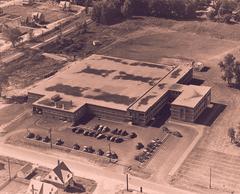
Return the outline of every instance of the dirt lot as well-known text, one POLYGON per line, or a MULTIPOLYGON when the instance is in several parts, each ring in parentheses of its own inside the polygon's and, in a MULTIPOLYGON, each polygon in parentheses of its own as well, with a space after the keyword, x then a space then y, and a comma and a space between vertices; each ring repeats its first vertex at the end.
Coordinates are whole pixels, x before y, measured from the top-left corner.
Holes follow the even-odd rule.
MULTIPOLYGON (((18 183, 14 181, 11 181, 8 185, 1 190, 0 191, 1 194, 13 193, 20 194, 24 193, 25 189, 27 188, 26 185, 23 185, 18 183)), ((8 166, 7 158, 5 157, 0 156, 0 163, 3 164, 4 164, 4 168, 0 170, 0 185, 4 185, 3 184, 8 182, 9 177, 9 173, 8 166)), ((11 177, 14 177, 18 171, 25 163, 22 161, 20 161, 10 158, 10 167, 11 177)))
POLYGON ((11 17, 17 16, 15 17, 20 16, 24 18, 29 17, 31 17, 32 13, 36 12, 40 12, 44 14, 47 23, 51 23, 68 16, 73 15, 73 13, 71 12, 65 12, 55 5, 54 5, 49 2, 50 3, 36 4, 30 6, 14 5, 4 8, 4 13, 13 16, 11 17))
POLYGON ((44 56, 40 54, 40 55, 35 51, 31 51, 29 52, 25 51, 27 56, 20 60, 11 62, 7 65, 3 64, 0 65, 0 70, 1 86, 3 90, 2 96, 5 90, 21 89, 29 86, 39 80, 44 79, 45 76, 51 72, 52 72, 56 71, 63 67, 63 62, 52 59, 44 56))

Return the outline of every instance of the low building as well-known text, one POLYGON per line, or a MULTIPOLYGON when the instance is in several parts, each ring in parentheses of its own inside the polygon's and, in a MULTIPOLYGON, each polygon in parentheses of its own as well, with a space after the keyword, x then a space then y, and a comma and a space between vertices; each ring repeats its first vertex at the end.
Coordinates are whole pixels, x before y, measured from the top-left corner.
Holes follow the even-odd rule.
MULTIPOLYGON (((57 73, 53 76, 38 83, 29 91, 28 96, 29 103, 32 103, 33 109, 33 113, 66 121, 72 122, 76 122, 86 114, 90 114, 103 119, 131 122, 137 125, 146 125, 159 113, 166 104, 170 104, 175 98, 176 100, 172 105, 172 112, 174 112, 176 104, 186 93, 192 89, 199 91, 206 91, 206 86, 194 86, 189 84, 193 76, 193 69, 191 65, 167 65, 137 61, 119 58, 100 55, 93 55, 85 59, 72 63, 63 71, 57 73), (177 85, 182 89, 173 89, 177 85)), ((173 115, 173 118, 192 122, 202 111, 194 114, 194 119, 187 119, 173 115)), ((205 95, 201 95, 198 99, 202 102, 201 99, 205 100, 205 95)), ((198 104, 192 107, 195 113, 198 108, 198 104)), ((208 95, 212 94, 208 86, 208 95)), ((187 107, 187 101, 184 102, 184 107, 187 107)))
POLYGON ((17 176, 21 178, 26 178, 32 174, 36 170, 37 166, 30 163, 28 163, 22 167, 17 173, 17 176))
POLYGON ((30 182, 27 192, 27 194, 58 194, 58 188, 51 184, 50 184, 43 182, 39 181, 41 180, 32 179, 30 182))
POLYGON ((182 85, 178 85, 177 89, 175 91, 180 93, 180 94, 171 104, 171 117, 172 119, 184 121, 189 122, 195 122, 196 120, 199 116, 207 107, 210 104, 211 100, 211 89, 210 87, 202 86, 201 87, 193 85, 186 86, 182 85))
POLYGON ((44 179, 43 181, 47 183, 49 183, 59 188, 61 188, 65 189, 69 186, 72 186, 74 183, 74 179, 73 181, 74 176, 73 174, 67 166, 63 161, 59 161, 57 166, 52 170, 50 172, 44 179))

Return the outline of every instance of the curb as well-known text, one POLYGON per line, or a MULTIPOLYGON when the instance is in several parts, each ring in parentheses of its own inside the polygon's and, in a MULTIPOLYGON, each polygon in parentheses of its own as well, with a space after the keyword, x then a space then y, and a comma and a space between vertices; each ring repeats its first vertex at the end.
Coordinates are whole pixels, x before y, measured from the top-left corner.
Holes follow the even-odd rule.
MULTIPOLYGON (((195 147, 196 145, 202 137, 203 136, 203 132, 204 132, 203 128, 201 128, 198 130, 194 129, 198 134, 192 142, 184 152, 173 167, 168 174, 169 181, 173 175, 174 177, 174 175, 181 166, 188 156, 192 151, 195 147)), ((189 126, 186 124, 179 124, 183 126, 189 126)))

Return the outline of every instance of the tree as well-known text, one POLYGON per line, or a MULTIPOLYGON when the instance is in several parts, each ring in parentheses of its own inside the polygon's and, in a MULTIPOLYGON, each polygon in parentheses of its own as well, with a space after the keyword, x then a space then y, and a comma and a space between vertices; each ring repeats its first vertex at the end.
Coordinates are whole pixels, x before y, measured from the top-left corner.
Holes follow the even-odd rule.
POLYGON ((125 0, 121 8, 121 12, 123 16, 123 17, 128 18, 130 18, 133 14, 133 4, 132 0, 125 0))
POLYGON ((90 4, 92 3, 91 0, 86 0, 85 3, 85 13, 88 14, 90 4))
POLYGON ((82 32, 83 34, 87 32, 87 23, 85 19, 81 27, 82 28, 82 32))
POLYGON ((235 139, 235 134, 236 132, 234 128, 229 128, 228 131, 228 135, 231 140, 231 143, 233 143, 235 139))
POLYGON ((224 58, 224 60, 220 62, 218 63, 220 64, 218 64, 222 72, 223 73, 222 78, 224 81, 227 81, 229 87, 232 83, 233 79, 235 76, 234 72, 235 64, 235 57, 231 54, 227 54, 224 58))
POLYGON ((226 14, 232 14, 232 10, 233 12, 237 6, 237 5, 236 1, 232 0, 222 0, 218 3, 220 4, 218 11, 218 15, 221 16, 225 15, 226 14))
POLYGON ((21 38, 22 33, 21 32, 18 28, 10 27, 5 24, 4 24, 2 28, 2 33, 5 38, 11 42, 13 47, 16 47, 16 43, 20 43, 18 42, 22 41, 22 36, 21 38))
POLYGON ((98 23, 107 24, 111 24, 117 21, 122 18, 121 8, 123 3, 121 0, 102 0, 104 1, 100 1, 94 2, 93 6, 92 19, 98 23))
POLYGON ((169 18, 171 15, 170 2, 166 0, 149 0, 148 5, 148 7, 149 15, 157 17, 162 17, 169 18))

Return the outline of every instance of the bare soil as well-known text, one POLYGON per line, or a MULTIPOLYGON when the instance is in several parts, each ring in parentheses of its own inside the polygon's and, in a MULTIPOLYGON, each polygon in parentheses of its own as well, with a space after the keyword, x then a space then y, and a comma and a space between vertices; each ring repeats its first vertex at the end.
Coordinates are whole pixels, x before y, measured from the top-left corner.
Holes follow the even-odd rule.
POLYGON ((57 71, 58 70, 63 67, 63 62, 57 61, 53 59, 49 58, 37 53, 37 51, 25 51, 26 55, 27 56, 17 61, 14 61, 6 65, 7 64, 1 64, 0 67, 0 78, 2 90, 2 92, 15 89, 21 89, 27 87, 40 80, 45 78, 45 76, 51 72, 57 71))

